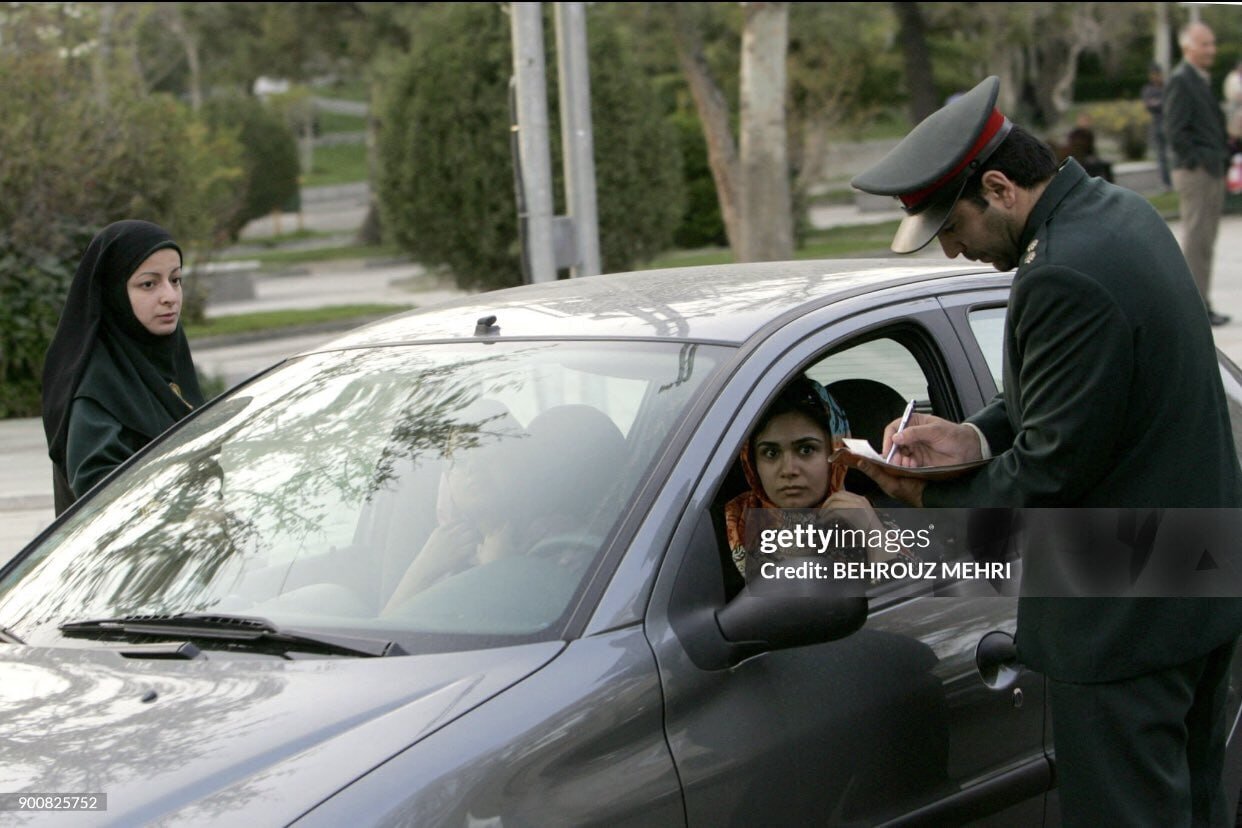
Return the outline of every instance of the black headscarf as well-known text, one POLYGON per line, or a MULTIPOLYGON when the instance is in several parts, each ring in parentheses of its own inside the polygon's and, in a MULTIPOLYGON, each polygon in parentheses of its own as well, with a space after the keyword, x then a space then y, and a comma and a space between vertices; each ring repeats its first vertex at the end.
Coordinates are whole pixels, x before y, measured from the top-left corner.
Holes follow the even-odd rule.
POLYGON ((42 395, 42 415, 54 472, 56 511, 58 515, 76 499, 67 481, 66 450, 70 411, 75 397, 89 397, 113 415, 124 427, 150 441, 203 401, 187 340, 180 323, 171 335, 152 335, 134 315, 127 291, 127 280, 148 257, 162 248, 182 252, 165 229, 146 221, 127 220, 111 224, 98 233, 90 243, 76 271, 59 323, 44 360, 42 395))

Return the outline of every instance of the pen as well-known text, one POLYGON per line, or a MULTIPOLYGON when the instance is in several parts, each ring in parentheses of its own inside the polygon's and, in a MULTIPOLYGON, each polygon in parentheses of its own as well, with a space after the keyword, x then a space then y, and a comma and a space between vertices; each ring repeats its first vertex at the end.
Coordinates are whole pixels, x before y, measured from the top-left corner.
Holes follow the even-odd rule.
MULTIPOLYGON (((900 434, 908 424, 916 400, 911 399, 907 405, 901 419, 897 430, 895 434, 900 434)), ((886 464, 890 462, 897 447, 895 443, 891 446, 885 460, 886 464)))

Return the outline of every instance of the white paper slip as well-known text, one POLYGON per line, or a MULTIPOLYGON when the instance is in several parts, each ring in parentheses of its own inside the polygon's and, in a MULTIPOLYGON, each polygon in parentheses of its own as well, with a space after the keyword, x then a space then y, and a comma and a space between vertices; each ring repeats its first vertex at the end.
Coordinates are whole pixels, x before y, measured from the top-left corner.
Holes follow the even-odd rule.
POLYGON ((845 446, 851 453, 864 458, 884 462, 884 458, 875 450, 867 440, 856 438, 842 438, 845 446))

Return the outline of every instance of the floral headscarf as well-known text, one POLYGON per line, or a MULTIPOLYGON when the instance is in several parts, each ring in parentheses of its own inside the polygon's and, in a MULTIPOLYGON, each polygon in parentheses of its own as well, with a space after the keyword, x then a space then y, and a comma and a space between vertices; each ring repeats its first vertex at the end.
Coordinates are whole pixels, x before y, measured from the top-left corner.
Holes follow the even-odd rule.
MULTIPOLYGON (((807 377, 799 377, 784 389, 772 406, 782 405, 808 416, 829 434, 831 445, 830 453, 844 446, 843 438, 850 436, 848 420, 840 406, 820 383, 807 377)), ((745 544, 747 511, 753 509, 779 509, 765 491, 755 465, 752 442, 757 434, 757 429, 747 440, 740 453, 739 458, 749 489, 728 502, 725 509, 726 532, 732 558, 744 575, 746 552, 745 544)), ((841 489, 848 469, 844 464, 833 461, 830 466, 829 483, 824 500, 841 489)))

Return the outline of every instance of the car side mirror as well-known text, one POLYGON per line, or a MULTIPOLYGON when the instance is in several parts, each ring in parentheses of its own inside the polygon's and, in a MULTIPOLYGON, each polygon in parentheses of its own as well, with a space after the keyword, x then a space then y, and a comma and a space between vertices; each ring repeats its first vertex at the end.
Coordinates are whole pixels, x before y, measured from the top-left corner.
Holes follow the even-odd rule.
POLYGON ((704 514, 673 545, 682 544, 687 548, 674 580, 668 618, 674 632, 693 664, 703 670, 724 670, 763 652, 824 643, 846 637, 862 627, 868 614, 868 600, 859 592, 857 583, 807 580, 759 581, 745 585, 731 600, 727 597, 721 567, 734 565, 731 560, 723 559, 709 514, 704 514))
POLYGON ((834 641, 848 636, 862 627, 867 617, 868 603, 864 596, 842 594, 839 590, 825 588, 823 584, 811 584, 806 589, 782 590, 776 594, 757 594, 750 584, 730 602, 715 612, 715 619, 724 638, 746 657, 765 651, 786 649, 834 641))

